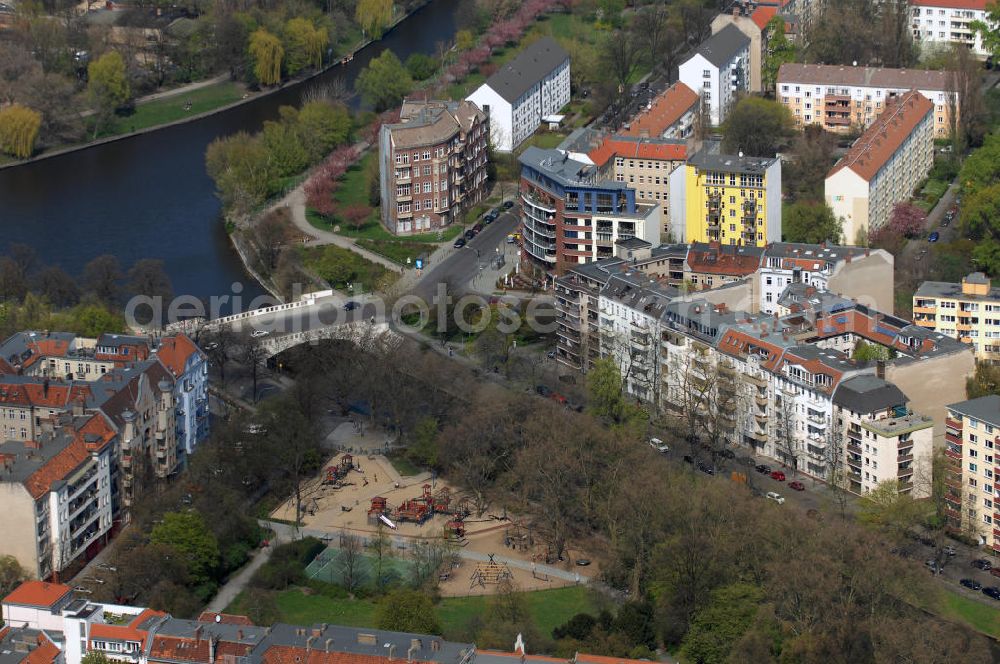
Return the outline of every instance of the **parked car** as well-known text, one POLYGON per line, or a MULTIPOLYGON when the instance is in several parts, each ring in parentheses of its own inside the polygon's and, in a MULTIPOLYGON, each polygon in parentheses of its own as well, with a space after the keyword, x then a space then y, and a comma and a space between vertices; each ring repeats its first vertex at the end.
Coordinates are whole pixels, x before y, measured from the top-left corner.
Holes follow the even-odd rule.
POLYGON ((467 239, 471 239, 475 237, 476 233, 473 229, 469 228, 471 229, 466 230, 463 236, 467 239))
POLYGON ((766 498, 774 501, 779 504, 784 504, 785 500, 781 495, 776 492, 766 492, 766 498))
POLYGON ((268 335, 270 331, 257 329, 252 331, 250 336, 253 338, 259 338, 268 335))
POLYGON ((803 483, 799 481, 794 481, 789 483, 789 488, 796 491, 804 491, 805 487, 803 483))
POLYGON ((722 458, 731 459, 735 459, 735 454, 732 450, 724 449, 719 452, 719 454, 722 458))
POLYGON ((770 466, 764 464, 760 464, 755 467, 756 472, 763 474, 770 474, 771 470, 770 466))
POLYGON ((661 440, 662 439, 656 438, 651 438, 649 441, 649 445, 661 453, 665 453, 669 452, 670 447, 661 440))
POLYGON ((492 223, 495 219, 496 218, 492 216, 488 214, 483 216, 483 224, 488 225, 492 223))
POLYGON ((466 243, 466 239, 462 237, 460 237, 455 240, 454 244, 454 248, 460 248, 464 247, 466 243))
POLYGON ((502 206, 504 210, 508 210, 512 208, 515 202, 511 201, 504 201, 502 205, 502 206))
POLYGON ((551 399, 562 405, 567 405, 568 401, 566 397, 558 393, 553 392, 549 395, 551 399))
POLYGON ((957 555, 957 550, 952 546, 948 545, 948 546, 943 547, 943 552, 947 555, 951 557, 957 555))
POLYGON ((992 567, 991 562, 985 559, 976 559, 971 561, 972 566, 984 571, 990 571, 992 567))
POLYGON ((508 234, 506 238, 506 242, 509 244, 513 244, 514 243, 516 239, 514 234, 508 234))
POLYGON ((775 470, 770 473, 771 478, 777 481, 785 481, 786 477, 782 470, 775 470))
POLYGON ((537 385, 535 389, 536 393, 541 396, 546 397, 552 394, 552 390, 544 385, 537 385))
POLYGON ((343 307, 345 311, 351 311, 360 307, 359 303, 355 301, 347 301, 343 307))
POLYGON ((1000 568, 996 567, 992 567, 989 573, 993 576, 1000 578, 1000 568))
POLYGON ((928 238, 928 242, 933 243, 938 241, 940 236, 939 232, 935 231, 930 234, 928 238))
POLYGON ((716 470, 707 464, 703 463, 699 463, 697 468, 701 471, 709 475, 714 475, 716 470))
POLYGON ((982 593, 990 597, 995 600, 1000 600, 1000 588, 994 587, 982 587, 982 593))
POLYGON ((75 586, 73 589, 74 592, 82 594, 92 594, 91 590, 82 586, 75 586))
POLYGON ((972 579, 960 579, 960 585, 975 591, 981 590, 982 586, 979 582, 972 579))
POLYGON ((471 230, 472 230, 474 234, 479 234, 484 228, 485 227, 481 224, 477 224, 473 226, 471 230))
POLYGON ((685 455, 683 458, 684 462, 691 464, 695 463, 694 462, 693 458, 689 455, 685 455))

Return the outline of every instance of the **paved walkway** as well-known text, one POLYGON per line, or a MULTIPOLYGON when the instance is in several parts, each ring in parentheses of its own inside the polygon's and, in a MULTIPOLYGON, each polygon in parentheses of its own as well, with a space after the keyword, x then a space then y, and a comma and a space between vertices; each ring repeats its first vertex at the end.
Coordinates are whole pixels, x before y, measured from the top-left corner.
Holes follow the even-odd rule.
POLYGON ((278 544, 291 541, 291 529, 283 530, 275 529, 275 536, 268 547, 258 549, 249 562, 227 581, 219 590, 213 599, 202 611, 221 612, 245 589, 255 572, 270 558, 274 548, 278 544))
MULTIPOLYGON (((551 577, 581 584, 586 584, 590 582, 589 578, 577 572, 564 570, 550 565, 538 564, 520 559, 504 556, 500 554, 493 554, 493 558, 498 562, 505 563, 512 567, 547 575, 551 577)), ((489 554, 464 549, 460 549, 457 554, 462 558, 479 562, 489 562, 489 554)))
POLYGON ((135 105, 141 105, 161 99, 168 98, 184 94, 199 89, 222 83, 230 79, 229 73, 223 73, 211 78, 195 82, 182 86, 147 95, 140 97, 135 100, 135 105))

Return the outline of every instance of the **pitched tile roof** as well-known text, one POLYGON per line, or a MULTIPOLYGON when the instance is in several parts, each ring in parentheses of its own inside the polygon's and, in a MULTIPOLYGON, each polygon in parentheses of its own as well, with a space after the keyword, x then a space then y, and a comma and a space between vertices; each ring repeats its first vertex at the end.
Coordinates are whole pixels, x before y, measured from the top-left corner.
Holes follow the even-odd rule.
POLYGON ((24 481, 25 487, 33 498, 38 499, 50 490, 54 483, 63 480, 84 463, 90 459, 92 453, 99 452, 115 438, 115 431, 102 414, 96 414, 89 417, 83 425, 66 434, 72 436, 71 441, 60 451, 28 476, 24 481))
POLYGON ((778 84, 795 83, 809 85, 837 85, 858 87, 883 88, 893 90, 924 90, 947 91, 950 72, 942 70, 901 69, 793 63, 781 64, 777 79, 778 84))
POLYGON ((722 274, 736 276, 746 276, 755 272, 759 269, 764 248, 754 246, 732 245, 724 245, 718 242, 703 243, 696 242, 691 244, 687 257, 688 266, 693 272, 701 273, 722 274))
POLYGON ((723 67, 741 51, 749 46, 751 40, 733 24, 730 24, 701 43, 696 52, 717 67, 723 67))
POLYGON ((602 166, 613 156, 654 160, 684 161, 687 153, 685 142, 673 142, 662 139, 610 136, 605 138, 597 148, 589 152, 589 156, 595 165, 602 166))
POLYGON ((176 378, 185 372, 187 363, 192 355, 203 354, 196 344, 186 335, 178 334, 174 336, 162 338, 156 354, 159 359, 170 371, 176 378))
POLYGON ((644 136, 657 137, 662 135, 667 129, 681 120, 685 114, 698 104, 699 95, 679 80, 653 100, 649 109, 641 111, 631 122, 628 129, 622 133, 629 136, 644 136))
POLYGON ((46 634, 40 633, 37 638, 37 647, 29 652, 27 657, 23 660, 23 664, 51 664, 59 658, 61 651, 46 634))
POLYGON ((525 48, 512 60, 504 65, 486 81, 486 85, 507 101, 512 104, 534 85, 564 62, 570 58, 567 53, 552 37, 546 36, 536 41, 525 48))
POLYGON ((3 604, 14 604, 28 606, 48 608, 54 606, 71 592, 71 588, 67 585, 46 582, 35 580, 30 580, 22 583, 3 599, 3 604))
POLYGON ((756 24, 759 29, 764 30, 769 22, 777 13, 777 8, 772 6, 761 6, 751 13, 750 18, 756 24))
POLYGON ((145 609, 125 625, 114 625, 99 623, 93 623, 90 628, 90 641, 99 640, 129 641, 138 642, 145 646, 151 624, 151 619, 162 618, 168 614, 150 609, 145 609))
POLYGON ((912 90, 895 101, 887 103, 886 109, 858 139, 827 175, 828 178, 844 168, 849 169, 867 181, 871 181, 883 166, 887 163, 920 123, 934 110, 934 104, 916 90, 912 90))

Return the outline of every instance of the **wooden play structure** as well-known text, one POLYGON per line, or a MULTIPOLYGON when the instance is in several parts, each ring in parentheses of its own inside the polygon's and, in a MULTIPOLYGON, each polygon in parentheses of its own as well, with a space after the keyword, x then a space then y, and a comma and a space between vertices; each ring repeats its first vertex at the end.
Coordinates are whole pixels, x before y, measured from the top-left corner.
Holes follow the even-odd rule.
POLYGON ((322 484, 327 485, 332 485, 341 482, 346 478, 350 471, 354 469, 353 458, 351 454, 344 454, 337 464, 326 467, 326 474, 322 484))
MULTIPOLYGON (((422 524, 436 514, 451 514, 453 500, 450 489, 445 487, 434 493, 430 484, 423 484, 421 496, 405 500, 395 508, 390 507, 385 497, 377 496, 372 498, 368 513, 369 522, 375 524, 383 517, 391 517, 398 522, 407 522, 422 524)), ((447 529, 451 532, 458 532, 460 536, 464 536, 465 529, 462 520, 467 513, 458 510, 453 514, 454 520, 448 524, 447 529), (451 526, 456 522, 458 526, 451 526)), ((459 501, 460 507, 467 501, 459 501)))
POLYGON ((481 562, 477 563, 470 578, 470 589, 478 586, 484 588, 488 585, 496 585, 504 581, 513 581, 513 575, 507 563, 503 562, 497 562, 495 559, 495 554, 488 554, 489 558, 488 562, 481 562))

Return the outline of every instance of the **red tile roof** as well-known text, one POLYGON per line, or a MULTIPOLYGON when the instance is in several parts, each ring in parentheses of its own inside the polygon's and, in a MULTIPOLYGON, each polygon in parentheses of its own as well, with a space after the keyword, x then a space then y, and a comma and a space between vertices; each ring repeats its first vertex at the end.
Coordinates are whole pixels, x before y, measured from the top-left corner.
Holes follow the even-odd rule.
POLYGON ((912 6, 974 10, 979 10, 984 11, 988 0, 909 0, 912 6))
POLYGON ((911 90, 894 102, 888 103, 884 111, 861 136, 831 170, 826 177, 830 177, 842 169, 848 168, 867 181, 871 181, 878 172, 908 138, 921 121, 934 111, 934 104, 917 91, 911 90))
POLYGON ((698 103, 699 95, 682 83, 678 81, 653 101, 649 110, 644 110, 633 119, 628 130, 622 133, 631 136, 638 136, 659 137, 671 126, 676 123, 694 106, 698 103))
POLYGON ((777 13, 777 8, 772 6, 760 6, 750 16, 751 20, 757 25, 760 30, 764 30, 769 22, 777 13))
POLYGON ((633 659, 594 655, 582 653, 577 653, 574 661, 578 664, 627 664, 643 662, 649 660, 639 660, 633 659))
POLYGON ((760 266, 761 257, 759 253, 742 254, 737 247, 720 245, 719 243, 710 243, 702 250, 695 248, 694 244, 688 252, 687 261, 688 265, 693 272, 737 276, 747 276, 756 272, 760 266))
POLYGON ((48 608, 53 606, 71 592, 71 588, 66 585, 33 580, 24 582, 4 598, 3 603, 48 608))
MULTIPOLYGON (((477 649, 477 654, 481 654, 492 657, 501 657, 516 658, 519 662, 522 656, 519 652, 511 652, 492 650, 485 650, 477 649)), ((532 662, 540 661, 567 664, 566 658, 560 658, 533 654, 529 654, 525 656, 527 661, 532 662)))
POLYGON ((157 355, 163 364, 177 377, 184 373, 187 361, 194 354, 200 352, 192 340, 184 334, 180 334, 170 337, 163 337, 157 355))
POLYGON ((144 645, 149 632, 145 629, 141 629, 138 627, 150 618, 166 616, 168 614, 150 609, 145 609, 126 625, 112 625, 100 623, 93 623, 90 628, 90 637, 91 643, 94 639, 138 642, 144 645))
MULTIPOLYGON (((152 640, 149 655, 149 660, 159 660, 205 662, 209 662, 210 638, 182 637, 155 635, 152 640)), ((254 644, 243 644, 231 641, 218 641, 215 646, 215 653, 216 661, 227 661, 227 657, 232 658, 245 657, 253 650, 254 644)))
POLYGON ((218 622, 224 624, 233 624, 253 626, 252 621, 246 616, 205 611, 197 618, 198 622, 204 622, 215 623, 217 618, 219 618, 218 622))
POLYGON ((605 138, 599 146, 593 150, 588 155, 595 165, 602 166, 613 156, 658 160, 685 161, 687 153, 686 145, 682 143, 665 143, 660 141, 637 139, 631 139, 625 140, 612 136, 605 138))
POLYGON ((92 452, 98 452, 114 438, 115 432, 103 416, 94 414, 82 426, 73 433, 74 439, 62 450, 24 480, 24 485, 33 498, 38 499, 50 490, 51 485, 55 482, 63 479, 89 459, 92 452))
POLYGON ((38 634, 37 641, 38 646, 28 654, 21 664, 52 664, 59 656, 61 652, 59 648, 44 634, 38 634))

